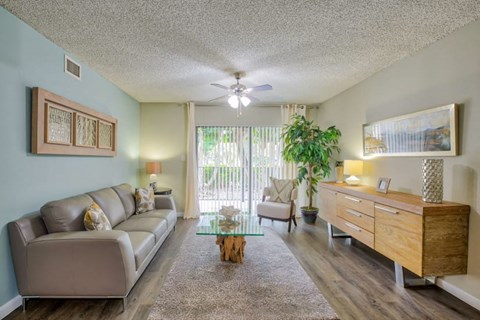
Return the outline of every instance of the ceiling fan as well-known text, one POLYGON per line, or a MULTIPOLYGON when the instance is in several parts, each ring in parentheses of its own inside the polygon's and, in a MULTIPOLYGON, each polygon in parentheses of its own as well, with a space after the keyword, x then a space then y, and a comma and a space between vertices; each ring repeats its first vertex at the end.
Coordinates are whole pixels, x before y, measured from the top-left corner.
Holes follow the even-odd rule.
POLYGON ((208 101, 210 102, 223 99, 228 97, 228 102, 231 107, 236 109, 240 107, 246 107, 253 101, 258 101, 260 100, 250 95, 250 92, 257 91, 263 91, 272 90, 272 86, 268 84, 247 88, 245 85, 239 83, 241 75, 240 71, 233 74, 238 82, 228 87, 220 84, 214 83, 210 84, 219 88, 230 91, 227 95, 221 96, 208 101))

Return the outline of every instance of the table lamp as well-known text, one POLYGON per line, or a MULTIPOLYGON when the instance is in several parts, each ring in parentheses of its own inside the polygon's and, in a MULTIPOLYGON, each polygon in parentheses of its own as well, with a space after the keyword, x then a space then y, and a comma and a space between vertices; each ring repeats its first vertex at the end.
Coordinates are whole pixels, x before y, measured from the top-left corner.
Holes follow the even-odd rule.
POLYGON ((358 185, 360 181, 356 176, 358 175, 362 175, 363 171, 363 161, 361 160, 345 160, 344 163, 344 174, 349 175, 351 176, 345 180, 346 183, 350 185, 358 185))
POLYGON ((150 186, 155 190, 157 186, 156 185, 157 174, 160 174, 161 172, 161 163, 159 162, 147 162, 146 165, 146 173, 150 175, 150 186))

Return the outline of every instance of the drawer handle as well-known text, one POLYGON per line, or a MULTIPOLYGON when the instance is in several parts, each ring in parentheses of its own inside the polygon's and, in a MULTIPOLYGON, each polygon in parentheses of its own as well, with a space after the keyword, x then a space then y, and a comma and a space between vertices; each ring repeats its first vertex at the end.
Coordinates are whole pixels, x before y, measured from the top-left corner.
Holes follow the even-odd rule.
POLYGON ((357 217, 362 217, 362 214, 354 210, 348 209, 346 209, 346 212, 357 217))
POLYGON ((354 230, 358 232, 361 232, 362 230, 362 229, 348 222, 345 222, 345 225, 354 230))
POLYGON ((354 202, 360 203, 362 201, 359 199, 354 198, 347 196, 345 196, 345 200, 346 199, 350 200, 354 202))
POLYGON ((375 205, 375 208, 386 212, 388 213, 395 214, 399 214, 399 211, 397 211, 390 209, 375 205))

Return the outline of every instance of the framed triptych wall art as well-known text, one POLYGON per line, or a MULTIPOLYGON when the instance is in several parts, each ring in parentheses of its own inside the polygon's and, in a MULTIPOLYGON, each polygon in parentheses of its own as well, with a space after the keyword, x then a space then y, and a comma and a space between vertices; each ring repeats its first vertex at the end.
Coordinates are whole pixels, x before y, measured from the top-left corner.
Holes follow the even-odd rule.
POLYGON ((116 134, 117 120, 110 116, 106 115, 57 95, 41 88, 34 88, 32 98, 32 153, 37 154, 53 154, 76 155, 99 156, 116 156, 116 134))

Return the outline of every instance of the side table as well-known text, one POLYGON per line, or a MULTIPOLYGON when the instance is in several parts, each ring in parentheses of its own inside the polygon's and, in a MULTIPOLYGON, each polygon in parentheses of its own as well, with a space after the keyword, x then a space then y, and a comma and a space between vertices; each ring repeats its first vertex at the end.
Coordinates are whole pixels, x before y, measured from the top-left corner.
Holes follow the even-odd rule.
POLYGON ((172 190, 171 188, 167 188, 159 187, 154 190, 154 194, 157 195, 170 195, 172 194, 172 190))

